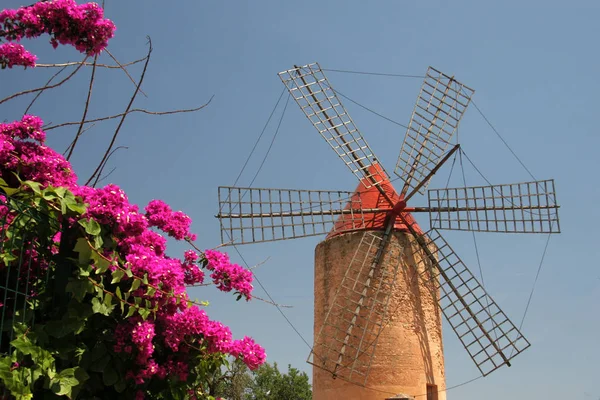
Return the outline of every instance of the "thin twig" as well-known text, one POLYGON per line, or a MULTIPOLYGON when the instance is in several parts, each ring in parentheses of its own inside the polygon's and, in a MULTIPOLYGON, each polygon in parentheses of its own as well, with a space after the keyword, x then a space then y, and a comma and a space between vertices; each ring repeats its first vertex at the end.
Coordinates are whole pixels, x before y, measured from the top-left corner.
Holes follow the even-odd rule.
POLYGON ((118 167, 113 167, 109 173, 105 175, 106 176, 100 178, 97 183, 99 183, 108 178, 117 168, 118 167))
POLYGON ((89 108, 90 101, 91 99, 94 82, 96 70, 96 65, 98 58, 97 54, 94 59, 90 81, 87 96, 83 113, 79 127, 71 146, 68 155, 66 156, 66 160, 69 161, 72 155, 76 145, 82 132, 89 108))
MULTIPOLYGON (((85 121, 86 124, 89 123, 99 122, 107 120, 119 118, 131 113, 139 112, 150 115, 168 115, 173 114, 195 112, 200 110, 204 108, 209 105, 214 97, 214 94, 206 103, 198 107, 190 109, 183 109, 167 111, 148 111, 150 110, 135 108, 137 109, 131 109, 126 112, 104 117, 102 117, 85 121)), ((44 127, 44 130, 47 131, 67 126, 78 125, 81 122, 75 121, 71 121, 55 125, 44 127)))
MULTIPOLYGON (((34 98, 30 103, 24 112, 25 116, 29 111, 33 105, 41 95, 44 91, 39 91, 34 98)), ((47 81, 46 86, 50 85, 51 82, 68 67, 64 66, 47 81)))
POLYGON ((248 268, 249 270, 253 270, 262 265, 266 263, 270 260, 270 257, 267 257, 266 259, 258 263, 253 266, 248 268))
POLYGON ((99 179, 97 179, 94 185, 94 186, 102 180, 105 179, 113 173, 116 168, 116 167, 111 170, 107 175, 102 178, 100 178, 104 169, 105 166, 107 165, 110 158, 115 152, 121 149, 125 149, 126 150, 130 148, 126 146, 119 146, 114 149, 111 152, 107 158, 107 161, 106 161, 101 169, 98 174, 99 179))
POLYGON ((152 43, 150 37, 148 37, 149 44, 149 48, 146 60, 144 64, 143 70, 135 90, 134 94, 132 96, 123 116, 122 117, 117 127, 109 145, 103 156, 101 161, 93 173, 90 177, 85 183, 86 187, 96 176, 96 184, 98 179, 97 175, 106 161, 110 153, 118 135, 126 117, 127 117, 129 111, 134 102, 145 76, 149 62, 151 58, 152 48, 152 43))
MULTIPOLYGON (((112 54, 108 49, 105 49, 105 51, 117 64, 125 73, 129 78, 134 85, 136 85, 136 84, 135 80, 131 76, 125 67, 126 66, 121 65, 120 63, 112 54)), ((148 97, 144 91, 140 89, 139 89, 142 94, 146 97, 148 97)))
MULTIPOLYGON (((38 68, 58 68, 72 66, 76 65, 93 66, 95 63, 84 62, 79 61, 79 62, 54 63, 46 64, 36 64, 35 67, 38 68)), ((121 69, 125 67, 129 66, 145 61, 145 56, 144 58, 123 64, 116 65, 112 65, 97 63, 96 67, 98 68, 117 69, 121 69)))
POLYGON ((284 305, 273 302, 269 300, 264 299, 256 296, 252 294, 251 297, 254 301, 254 299, 265 302, 265 303, 273 305, 278 307, 287 308, 293 308, 293 306, 291 305, 284 305))
MULTIPOLYGON (((81 64, 69 75, 64 79, 58 83, 54 85, 48 85, 39 88, 31 89, 16 93, 5 98, 0 101, 0 105, 12 99, 23 95, 37 92, 55 88, 63 84, 70 79, 79 71, 83 64, 81 64)), ((84 60, 85 61, 88 57, 87 55, 84 60)))

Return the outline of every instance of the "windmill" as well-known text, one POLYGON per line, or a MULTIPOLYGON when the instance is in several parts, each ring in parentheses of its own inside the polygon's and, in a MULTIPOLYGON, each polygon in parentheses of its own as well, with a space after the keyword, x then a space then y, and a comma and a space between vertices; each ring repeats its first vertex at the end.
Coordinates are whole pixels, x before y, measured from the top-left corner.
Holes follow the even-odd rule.
MULTIPOLYGON (((477 367, 484 376, 506 364, 531 345, 489 295, 442 236, 440 229, 513 233, 560 233, 554 180, 509 184, 427 190, 428 206, 410 207, 406 204, 418 193, 424 194, 431 178, 461 146, 450 142, 475 91, 451 77, 429 66, 420 90, 394 172, 402 182, 401 192, 396 192, 385 169, 379 163, 318 64, 314 63, 281 72, 279 76, 303 112, 320 134, 359 181, 355 192, 231 187, 219 187, 221 241, 245 244, 328 234, 327 239, 317 246, 315 272, 315 340, 308 362, 321 371, 313 373, 314 398, 336 398, 319 383, 323 376, 365 386, 373 368, 384 368, 373 381, 374 386, 382 380, 405 379, 390 373, 410 350, 399 350, 401 341, 411 341, 429 356, 413 379, 427 382, 427 393, 436 385, 444 385, 440 313, 444 316, 477 367), (383 339, 387 328, 410 316, 406 313, 407 297, 418 305, 417 314, 422 323, 412 325, 414 332, 406 331, 383 339), (431 229, 423 233, 411 213, 429 213, 431 229), (440 308, 430 309, 429 305, 436 303, 440 308), (420 330, 428 330, 425 338, 420 330)), ((354 398, 337 386, 337 398, 354 398)), ((391 384, 387 387, 410 389, 419 385, 391 384)))

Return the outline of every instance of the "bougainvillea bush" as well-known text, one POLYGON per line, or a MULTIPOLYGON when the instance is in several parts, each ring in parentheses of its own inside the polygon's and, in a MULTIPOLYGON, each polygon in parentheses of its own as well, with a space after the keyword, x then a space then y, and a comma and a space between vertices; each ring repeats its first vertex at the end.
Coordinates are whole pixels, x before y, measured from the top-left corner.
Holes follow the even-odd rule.
MULTIPOLYGON (((61 155, 46 145, 42 119, 31 114, 12 122, 0 123, 0 231, 0 312, 4 327, 2 338, 12 337, 8 346, 4 340, 0 349, 0 392, 21 399, 35 398, 128 399, 211 399, 208 388, 211 377, 233 358, 254 370, 266 361, 265 351, 248 336, 236 341, 228 327, 208 316, 204 304, 192 301, 185 292, 188 286, 213 286, 224 292, 232 292, 238 300, 252 298, 252 273, 230 261, 226 254, 213 250, 199 251, 194 243, 196 236, 190 231, 191 219, 182 212, 173 210, 161 200, 152 200, 143 210, 130 203, 125 192, 113 183, 99 189, 79 184, 71 164, 61 155), (189 242, 191 248, 177 259, 166 254, 167 239, 189 242), (20 297, 8 289, 9 281, 15 291, 26 294, 20 297)), ((34 66, 35 58, 18 41, 49 33, 52 45, 68 44, 89 55, 100 54, 116 29, 96 3, 79 5, 71 0, 54 0, 0 13, 0 64, 4 66, 34 66)))

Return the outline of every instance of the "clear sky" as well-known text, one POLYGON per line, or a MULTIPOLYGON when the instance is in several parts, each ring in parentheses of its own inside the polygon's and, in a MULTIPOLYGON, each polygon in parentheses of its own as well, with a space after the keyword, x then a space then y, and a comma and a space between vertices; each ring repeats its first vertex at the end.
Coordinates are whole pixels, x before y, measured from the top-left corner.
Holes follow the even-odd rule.
MULTIPOLYGON (((202 248, 219 245, 217 186, 233 184, 283 88, 276 73, 294 66, 318 61, 322 68, 422 75, 430 64, 475 89, 474 101, 538 179, 555 178, 563 233, 552 238, 522 331, 533 346, 515 359, 511 368, 504 367, 488 377, 449 391, 449 399, 478 400, 565 398, 588 400, 600 399, 600 276, 597 226, 600 222, 598 178, 598 105, 600 58, 598 50, 600 3, 594 0, 560 1, 303 1, 106 1, 106 13, 119 27, 109 49, 122 63, 144 56, 147 35, 151 35, 155 51, 143 88, 148 97, 138 96, 137 106, 157 111, 198 106, 214 95, 212 103, 199 113, 162 117, 132 115, 126 122, 117 143, 128 148, 110 158, 114 173, 106 180, 122 186, 140 206, 157 197, 190 214, 202 248)), ((279 132, 254 186, 338 190, 353 190, 357 182, 304 117, 294 102, 290 102, 279 132)), ((307 342, 312 342, 313 250, 320 237, 238 247, 251 266, 269 259, 254 271, 276 302, 294 307, 284 311, 307 342)), ((514 322, 521 322, 547 236, 480 233, 476 235, 487 290, 514 322)), ((192 296, 211 301, 210 315, 230 325, 236 337, 250 335, 265 346, 270 360, 310 370, 304 362, 309 349, 274 307, 262 302, 236 303, 228 295, 198 288, 192 296)), ((329 79, 342 93, 394 120, 407 125, 421 80, 328 72, 329 79)), ((479 169, 494 183, 526 182, 530 178, 473 107, 465 113, 459 132, 460 144, 479 169)), ((347 102, 347 108, 387 171, 392 172, 406 130, 347 102)), ((63 87, 42 96, 32 110, 48 122, 79 121, 90 74, 89 68, 63 87)), ((101 70, 91 103, 91 118, 123 111, 135 87, 120 70, 101 70)), ((97 124, 84 135, 73 162, 79 177, 87 178, 100 159, 115 123, 97 124)), ((455 386, 478 376, 478 372, 449 327, 445 326, 447 386, 455 386)), ((44 83, 54 71, 40 68, 26 71, 0 70, 0 96, 44 83)), ((448 232, 445 236, 474 273, 479 273, 471 233, 448 232)), ((81 60, 73 49, 53 50, 44 38, 28 44, 43 63, 81 60)), ((263 158, 277 126, 271 123, 238 185, 249 185, 263 158)), ((18 119, 31 98, 0 105, 0 120, 18 119)), ((62 151, 77 130, 67 129, 49 131, 49 143, 62 151)), ((464 169, 468 185, 486 184, 468 163, 464 169)), ((434 179, 430 187, 443 187, 450 169, 446 166, 434 179)), ((2 8, 28 4, 32 1, 4 0, 2 8)), ((456 172, 449 185, 460 186, 463 179, 456 172)), ((426 198, 415 198, 411 205, 425 205, 426 198)), ((171 249, 173 256, 185 248, 174 244, 171 249)), ((427 216, 417 217, 423 227, 428 228, 427 216)), ((276 122, 282 114, 282 103, 274 116, 276 122)), ((139 65, 130 69, 135 77, 140 73, 139 65)), ((232 259, 241 263, 240 257, 231 249, 232 259)), ((259 297, 267 295, 257 287, 259 297)))

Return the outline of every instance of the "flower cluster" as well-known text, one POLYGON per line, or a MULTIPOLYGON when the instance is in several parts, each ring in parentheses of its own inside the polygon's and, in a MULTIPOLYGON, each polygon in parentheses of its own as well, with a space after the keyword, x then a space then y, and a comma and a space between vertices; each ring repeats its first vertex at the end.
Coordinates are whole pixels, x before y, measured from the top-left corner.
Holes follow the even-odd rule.
POLYGON ((191 220, 187 215, 180 211, 174 212, 170 206, 160 200, 152 200, 145 209, 146 211, 146 216, 151 226, 156 227, 164 232, 178 240, 189 239, 193 241, 197 236, 189 231, 191 220))
POLYGON ((18 41, 24 38, 34 38, 48 33, 51 37, 50 43, 56 48, 60 44, 74 46, 78 51, 92 55, 99 54, 108 44, 108 40, 114 36, 115 26, 112 21, 104 18, 103 9, 96 3, 77 4, 74 0, 50 0, 17 9, 7 9, 0 12, 0 38, 4 38, 9 41, 18 41))
POLYGON ((212 250, 205 250, 205 268, 213 272, 209 276, 213 279, 213 283, 221 290, 225 292, 229 292, 234 289, 241 294, 245 296, 248 301, 251 297, 253 276, 252 272, 236 264, 231 263, 227 254, 212 250))
POLYGON ((13 66, 35 67, 36 63, 37 57, 28 51, 23 46, 19 44, 9 43, 0 44, 0 67, 5 68, 13 68, 13 66))
POLYGON ((37 116, 25 115, 21 120, 10 123, 0 123, 0 158, 2 177, 8 182, 13 179, 12 171, 18 171, 23 180, 30 180, 38 182, 44 187, 49 186, 75 188, 77 178, 70 165, 62 156, 50 148, 43 145, 45 138, 45 133, 42 129, 43 121, 37 116))
MULTIPOLYGON (((161 200, 152 200, 142 214, 136 205, 131 204, 125 192, 116 185, 110 184, 102 188, 79 186, 70 164, 64 157, 48 147, 44 146, 45 134, 42 129, 43 121, 38 117, 26 115, 19 121, 0 124, 0 175, 6 180, 17 171, 21 180, 32 180, 40 183, 42 187, 66 187, 87 204, 81 218, 98 222, 114 244, 108 254, 114 262, 109 272, 119 268, 130 271, 131 275, 122 277, 125 287, 131 287, 131 280, 143 277, 144 282, 131 294, 158 311, 145 321, 138 315, 124 319, 116 326, 114 351, 134 359, 134 366, 126 375, 139 385, 153 378, 163 379, 167 376, 177 376, 185 382, 191 369, 189 354, 191 348, 204 349, 209 353, 224 353, 243 360, 249 368, 258 368, 266 359, 264 350, 251 339, 234 340, 228 327, 217 321, 210 320, 206 313, 196 306, 190 306, 185 286, 204 283, 204 269, 211 272, 210 277, 218 289, 225 292, 236 291, 250 300, 252 291, 252 272, 232 263, 226 254, 211 249, 200 255, 191 250, 186 251, 182 259, 167 257, 166 253, 166 238, 151 228, 157 228, 177 240, 193 240, 196 236, 190 232, 191 219, 181 211, 174 211, 161 200), (156 348, 171 350, 166 353, 156 354, 156 348)), ((4 208, 0 208, 0 214, 8 212, 4 208)), ((52 242, 60 241, 59 235, 52 242)))

